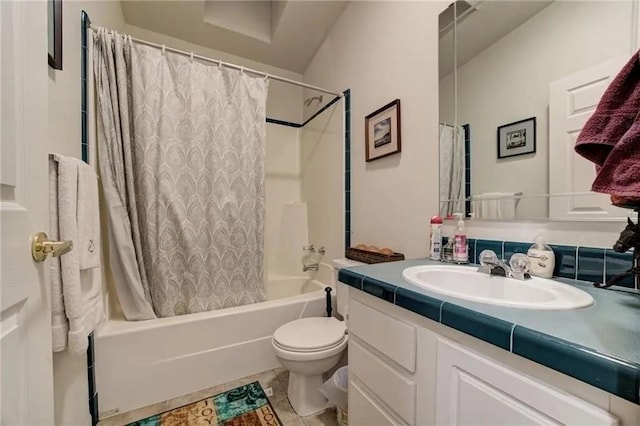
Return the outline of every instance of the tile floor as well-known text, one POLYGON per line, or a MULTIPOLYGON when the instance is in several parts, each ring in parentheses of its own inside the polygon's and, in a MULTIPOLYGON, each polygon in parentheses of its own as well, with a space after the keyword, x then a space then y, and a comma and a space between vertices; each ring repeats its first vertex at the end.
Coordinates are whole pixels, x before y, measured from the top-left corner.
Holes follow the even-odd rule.
POLYGON ((225 384, 206 389, 133 411, 112 416, 99 422, 99 426, 120 426, 185 405, 189 404, 251 382, 258 380, 264 389, 272 388, 274 394, 268 398, 284 426, 337 426, 336 408, 328 409, 324 412, 316 416, 300 417, 294 412, 287 398, 286 391, 289 372, 281 367, 225 384))

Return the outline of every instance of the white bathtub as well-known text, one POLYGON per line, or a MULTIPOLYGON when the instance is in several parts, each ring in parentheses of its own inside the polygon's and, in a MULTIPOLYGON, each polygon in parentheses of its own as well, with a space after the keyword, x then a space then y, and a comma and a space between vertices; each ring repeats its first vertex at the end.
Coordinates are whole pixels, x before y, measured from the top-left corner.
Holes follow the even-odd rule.
POLYGON ((123 319, 111 319, 96 332, 95 351, 96 387, 99 397, 100 418, 132 410, 275 368, 279 366, 271 346, 272 333, 281 325, 298 318, 325 315, 325 293, 322 289, 328 284, 306 277, 270 277, 265 286, 268 301, 216 311, 145 321, 127 321, 123 319))

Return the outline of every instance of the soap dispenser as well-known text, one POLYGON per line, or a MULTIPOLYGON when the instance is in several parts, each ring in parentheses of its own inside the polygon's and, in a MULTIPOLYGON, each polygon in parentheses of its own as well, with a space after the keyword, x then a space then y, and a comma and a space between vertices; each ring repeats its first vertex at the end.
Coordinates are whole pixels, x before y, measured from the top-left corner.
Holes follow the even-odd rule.
POLYGON ((529 249, 527 253, 530 263, 529 272, 533 275, 545 278, 552 278, 555 265, 555 255, 551 247, 545 244, 543 233, 540 229, 534 238, 534 244, 529 249))
POLYGON ((453 261, 456 263, 468 263, 468 254, 467 237, 464 229, 465 225, 462 214, 458 214, 459 219, 454 234, 454 240, 453 261))

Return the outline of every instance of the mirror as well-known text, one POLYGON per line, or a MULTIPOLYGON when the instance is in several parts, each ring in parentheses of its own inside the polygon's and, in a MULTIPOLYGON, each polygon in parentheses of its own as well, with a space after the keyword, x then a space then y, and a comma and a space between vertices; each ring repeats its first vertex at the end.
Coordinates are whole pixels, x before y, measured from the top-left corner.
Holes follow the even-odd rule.
POLYGON ((468 218, 507 219, 614 220, 627 217, 630 211, 611 206, 608 195, 589 193, 595 173, 594 165, 576 154, 572 148, 583 124, 593 111, 607 86, 635 51, 635 0, 617 1, 470 1, 458 0, 440 15, 439 59, 440 63, 440 215, 451 218, 459 212, 468 218))

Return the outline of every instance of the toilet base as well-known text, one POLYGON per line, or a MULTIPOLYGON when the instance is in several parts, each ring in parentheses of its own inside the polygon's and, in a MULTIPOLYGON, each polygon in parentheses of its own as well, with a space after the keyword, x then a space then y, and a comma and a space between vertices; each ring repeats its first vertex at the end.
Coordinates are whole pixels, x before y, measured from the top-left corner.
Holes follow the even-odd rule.
POLYGON ((325 410, 331 405, 319 389, 323 383, 321 375, 304 375, 290 371, 288 385, 288 398, 292 407, 297 414, 302 417, 313 415, 325 410))

